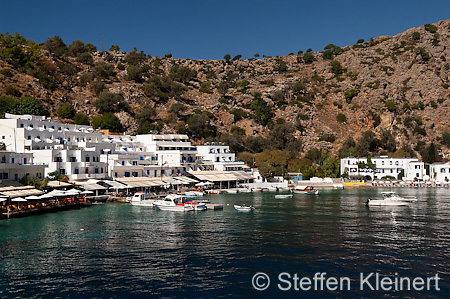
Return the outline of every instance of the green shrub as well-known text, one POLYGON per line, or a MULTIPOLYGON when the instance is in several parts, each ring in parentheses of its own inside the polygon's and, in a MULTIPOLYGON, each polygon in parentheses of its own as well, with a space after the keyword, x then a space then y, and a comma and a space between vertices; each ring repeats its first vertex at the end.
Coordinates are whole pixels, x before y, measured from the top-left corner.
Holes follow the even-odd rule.
POLYGON ((207 81, 206 82, 202 82, 201 87, 200 85, 199 91, 205 93, 212 93, 211 86, 211 82, 207 81))
POLYGON ((397 111, 396 110, 397 108, 395 102, 391 100, 390 101, 386 101, 385 104, 386 108, 391 112, 397 111))
POLYGON ((119 119, 112 113, 108 112, 100 116, 93 117, 92 122, 94 128, 99 129, 107 129, 111 131, 112 132, 122 132, 123 130, 122 124, 121 124, 119 119))
POLYGON ((228 99, 224 98, 220 98, 219 101, 219 103, 224 104, 228 104, 229 100, 228 102, 228 99))
POLYGON ((77 56, 77 61, 85 64, 92 65, 94 64, 94 61, 92 56, 89 52, 85 52, 80 54, 77 56))
POLYGON ((343 73, 344 71, 344 70, 341 65, 340 62, 339 62, 335 60, 334 59, 331 63, 331 69, 332 73, 336 74, 334 75, 339 75, 343 73))
POLYGON ((436 33, 437 29, 437 27, 435 25, 431 24, 425 24, 424 26, 425 30, 431 33, 436 33))
POLYGON ((6 86, 5 87, 5 93, 8 95, 15 97, 21 97, 22 93, 16 88, 12 86, 8 86, 10 85, 6 86))
POLYGON ((316 60, 313 54, 309 52, 308 52, 303 55, 303 59, 304 63, 309 64, 313 63, 316 60))
POLYGON ((86 87, 87 83, 91 82, 94 78, 94 75, 91 73, 83 73, 80 77, 80 84, 82 87, 86 87))
POLYGON ((109 92, 111 91, 103 90, 99 95, 97 100, 93 103, 95 107, 99 110, 100 113, 110 112, 129 111, 129 109, 128 105, 124 100, 122 95, 114 93, 109 92))
POLYGON ((106 79, 109 77, 114 75, 114 66, 110 64, 106 63, 102 61, 99 61, 95 66, 93 70, 93 73, 94 77, 101 80, 102 79, 106 79))
POLYGON ((76 113, 73 118, 75 124, 82 125, 90 125, 89 118, 85 115, 81 113, 76 113))
POLYGON ((19 100, 17 100, 12 103, 11 104, 8 112, 12 114, 21 115, 25 114, 34 115, 43 115, 44 111, 44 108, 41 102, 41 100, 29 97, 19 100))
POLYGON ((76 112, 75 108, 69 103, 64 103, 63 105, 59 107, 57 112, 58 116, 59 117, 65 119, 71 119, 75 116, 76 112))
POLYGON ((10 69, 5 68, 0 70, 0 74, 4 75, 6 77, 12 77, 13 75, 10 69))
POLYGON ((418 125, 415 126, 417 127, 415 127, 413 132, 416 134, 423 135, 421 136, 425 136, 427 135, 425 129, 423 128, 418 125))
POLYGON ((349 89, 344 92, 344 96, 347 102, 348 103, 350 104, 353 98, 358 95, 359 91, 356 89, 349 89))
POLYGON ((345 115, 341 113, 339 113, 336 117, 336 119, 337 121, 342 123, 347 121, 347 119, 345 115))

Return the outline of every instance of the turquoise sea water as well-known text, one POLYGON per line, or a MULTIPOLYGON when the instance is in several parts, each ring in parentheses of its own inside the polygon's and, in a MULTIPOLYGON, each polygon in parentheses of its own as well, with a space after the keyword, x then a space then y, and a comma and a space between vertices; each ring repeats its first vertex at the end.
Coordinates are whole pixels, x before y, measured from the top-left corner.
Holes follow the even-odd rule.
MULTIPOLYGON (((351 298, 448 298, 450 293, 449 275, 450 245, 450 189, 397 189, 400 195, 416 195, 420 200, 409 207, 387 207, 367 208, 364 203, 368 197, 377 197, 382 189, 324 190, 319 196, 295 195, 293 199, 274 199, 275 193, 263 193, 204 196, 214 202, 224 204, 224 210, 200 212, 172 212, 115 203, 95 206, 82 209, 0 221, 0 298, 107 298, 184 297, 201 298, 224 297, 262 297, 351 298), (439 274, 439 291, 435 289, 418 291, 372 291, 367 284, 360 290, 361 274, 366 275, 373 272, 385 277, 429 277, 439 274), (294 280, 290 279, 291 289, 285 292, 279 288, 288 288, 288 283, 279 280, 278 274, 313 278, 315 274, 325 272, 327 277, 350 278, 350 290, 294 290, 294 280), (252 279, 257 272, 267 273, 271 285, 263 291, 256 291, 252 285, 252 279), (243 204, 256 206, 256 213, 238 213, 233 208, 233 204, 243 204)), ((255 282, 262 286, 264 278, 255 282)))

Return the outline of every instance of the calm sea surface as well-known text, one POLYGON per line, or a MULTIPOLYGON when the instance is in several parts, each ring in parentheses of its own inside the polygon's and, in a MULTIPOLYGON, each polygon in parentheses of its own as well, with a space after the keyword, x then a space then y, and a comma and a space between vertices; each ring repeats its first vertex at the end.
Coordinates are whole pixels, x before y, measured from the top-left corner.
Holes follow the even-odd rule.
MULTIPOLYGON (((293 199, 274 199, 275 193, 264 193, 204 196, 214 202, 224 204, 224 210, 200 212, 171 212, 120 204, 105 204, 82 209, 0 221, 0 298, 68 298, 189 297, 195 298, 300 296, 312 298, 450 298, 449 264, 450 260, 450 189, 396 189, 400 195, 416 195, 420 200, 410 207, 387 207, 367 208, 364 203, 368 197, 377 197, 383 189, 349 189, 345 190, 325 190, 318 196, 295 195, 293 199), (361 273, 366 276, 373 272, 383 277, 425 277, 440 275, 439 290, 431 283, 431 290, 414 291, 372 291, 367 284, 360 291, 361 273), (314 274, 326 272, 326 278, 349 278, 350 284, 340 291, 314 290, 294 290, 294 275, 313 279, 314 274), (267 273, 271 285, 264 291, 256 291, 252 285, 252 277, 259 272, 267 273), (233 204, 243 204, 256 206, 256 213, 238 213, 233 208, 233 204), (288 288, 291 282, 291 290, 283 291, 278 287, 288 288), (286 281, 279 280, 279 273, 285 273, 283 277, 286 281)), ((265 277, 253 280, 259 287, 265 283, 265 277)), ((375 276, 371 276, 370 283, 375 289, 375 276)))

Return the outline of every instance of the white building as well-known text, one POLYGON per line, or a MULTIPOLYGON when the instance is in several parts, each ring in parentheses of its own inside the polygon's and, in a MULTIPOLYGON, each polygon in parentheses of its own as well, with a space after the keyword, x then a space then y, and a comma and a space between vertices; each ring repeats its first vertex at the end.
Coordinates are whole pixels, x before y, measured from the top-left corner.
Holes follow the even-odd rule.
POLYGON ((359 178, 370 177, 370 179, 382 179, 386 177, 393 177, 398 180, 403 175, 402 180, 414 180, 415 177, 420 180, 424 178, 425 172, 425 165, 416 158, 391 158, 387 156, 372 157, 371 160, 373 166, 372 168, 368 167, 368 158, 358 158, 350 157, 341 159, 340 168, 340 174, 348 173, 349 178, 359 178))
POLYGON ((197 146, 198 156, 198 165, 199 169, 204 170, 232 171, 241 171, 247 167, 243 161, 237 161, 234 153, 229 151, 229 146, 212 144, 197 146))
POLYGON ((431 179, 435 180, 436 183, 448 183, 450 180, 450 162, 445 162, 447 163, 434 163, 430 165, 430 175, 431 179))
POLYGON ((5 151, 0 151, 0 180, 19 180, 25 176, 30 175, 34 177, 43 178, 44 176, 44 171, 47 165, 41 164, 33 164, 33 155, 30 153, 17 153, 5 151))
POLYGON ((56 121, 39 116, 21 115, 15 115, 5 114, 6 119, 0 119, 0 135, 8 150, 20 153, 31 153, 34 157, 35 162, 41 164, 46 164, 45 172, 45 176, 52 172, 57 171, 61 174, 67 175, 70 180, 81 180, 91 178, 106 179, 106 164, 100 161, 100 148, 104 146, 102 139, 102 134, 93 130, 91 126, 85 126, 70 124, 63 124, 56 121))
POLYGON ((159 176, 166 175, 164 176, 184 175, 187 171, 197 170, 197 148, 191 144, 187 135, 173 134, 155 135, 149 134, 135 135, 137 141, 142 143, 144 150, 155 154, 155 160, 157 164, 157 169, 149 167, 149 172, 153 171, 155 173, 148 173, 147 176, 159 176))

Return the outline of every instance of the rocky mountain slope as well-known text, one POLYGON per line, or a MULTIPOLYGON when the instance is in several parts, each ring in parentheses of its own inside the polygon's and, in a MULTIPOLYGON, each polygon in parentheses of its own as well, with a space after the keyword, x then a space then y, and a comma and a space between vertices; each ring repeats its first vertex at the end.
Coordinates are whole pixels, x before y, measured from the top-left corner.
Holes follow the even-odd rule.
MULTIPOLYGON (((58 47, 47 42, 38 47, 39 55, 32 67, 39 70, 39 75, 12 61, 8 55, 0 55, 0 96, 33 97, 41 99, 48 116, 56 117, 58 108, 65 102, 72 104, 78 113, 86 114, 90 119, 109 110, 97 102, 102 91, 121 95, 116 101, 124 103, 111 110, 119 119, 125 131, 130 134, 152 130, 194 133, 194 126, 188 117, 207 111, 207 121, 214 129, 212 133, 197 134, 196 139, 223 133, 238 132, 242 137, 259 135, 266 137, 277 133, 272 130, 278 119, 283 119, 293 127, 293 136, 302 142, 304 152, 312 148, 327 149, 334 154, 349 137, 357 140, 367 129, 379 136, 384 131, 389 131, 395 139, 397 147, 414 145, 419 142, 439 144, 442 134, 450 130, 449 116, 450 94, 450 20, 407 30, 395 36, 382 36, 365 42, 361 40, 352 46, 341 47, 330 45, 322 52, 307 51, 278 57, 267 57, 242 60, 237 56, 227 61, 173 59, 170 54, 165 57, 152 57, 136 51, 125 53, 118 51, 105 52, 81 51, 72 44, 68 48, 68 52, 57 53, 58 47)), ((27 53, 29 45, 22 41, 20 47, 27 53)))

